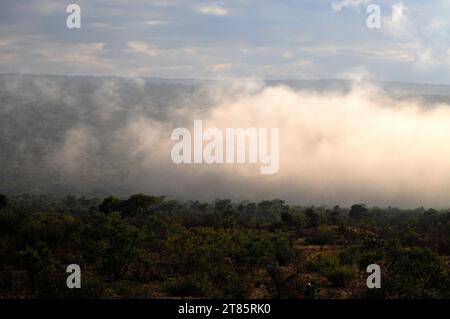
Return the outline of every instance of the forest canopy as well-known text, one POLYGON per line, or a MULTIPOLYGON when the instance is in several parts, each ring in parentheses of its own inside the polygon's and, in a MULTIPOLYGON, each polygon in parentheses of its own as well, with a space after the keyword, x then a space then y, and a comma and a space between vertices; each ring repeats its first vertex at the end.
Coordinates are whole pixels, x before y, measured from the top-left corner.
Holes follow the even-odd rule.
POLYGON ((449 258, 450 254, 450 212, 422 209, 410 210, 369 208, 362 204, 355 204, 349 208, 292 206, 279 199, 259 202, 236 202, 226 199, 204 202, 197 201, 181 202, 163 197, 138 194, 125 199, 110 197, 102 199, 69 196, 65 198, 25 195, 8 197, 0 195, 0 298, 34 298, 43 297, 66 298, 160 298, 174 297, 227 298, 449 298, 450 286, 449 258), (377 263, 382 269, 382 289, 368 289, 366 285, 366 266, 377 263), (82 289, 68 289, 66 285, 66 267, 70 264, 78 264, 82 272, 82 289))

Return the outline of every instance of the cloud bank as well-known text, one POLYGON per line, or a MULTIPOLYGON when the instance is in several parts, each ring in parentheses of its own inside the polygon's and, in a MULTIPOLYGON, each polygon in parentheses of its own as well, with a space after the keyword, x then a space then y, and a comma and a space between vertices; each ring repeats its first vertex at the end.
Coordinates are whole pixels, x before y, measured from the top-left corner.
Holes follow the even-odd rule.
POLYGON ((1 157, 2 165, 10 173, 2 172, 0 191, 9 193, 27 190, 45 192, 56 188, 63 193, 127 195, 138 192, 162 195, 185 200, 192 199, 209 200, 226 197, 238 200, 255 200, 281 198, 293 203, 307 204, 348 205, 363 202, 369 205, 412 207, 424 206, 443 207, 450 206, 450 129, 450 105, 443 102, 429 102, 422 98, 400 98, 373 84, 362 82, 353 85, 348 90, 324 89, 296 89, 283 85, 273 85, 247 80, 199 85, 149 83, 145 80, 94 79, 98 84, 86 95, 90 98, 81 104, 82 95, 75 93, 75 80, 69 80, 72 92, 66 96, 58 95, 57 81, 32 80, 31 89, 24 90, 24 82, 10 83, 9 92, 21 97, 23 105, 2 109, 2 115, 10 124, 4 123, 1 144, 12 149, 1 157), (280 128, 280 167, 277 175, 259 175, 259 165, 195 164, 176 165, 171 161, 170 152, 174 143, 170 138, 172 130, 178 127, 192 128, 194 119, 201 119, 205 128, 280 128), (42 109, 38 119, 26 101, 27 96, 43 108, 54 102, 56 110, 42 109), (59 117, 54 123, 65 123, 55 140, 49 129, 53 115, 59 117), (33 135, 23 135, 20 121, 34 120, 33 135), (27 185, 20 185, 20 171, 26 171, 27 185), (155 95, 148 93, 152 87, 155 95), (37 87, 40 93, 33 93, 37 87))

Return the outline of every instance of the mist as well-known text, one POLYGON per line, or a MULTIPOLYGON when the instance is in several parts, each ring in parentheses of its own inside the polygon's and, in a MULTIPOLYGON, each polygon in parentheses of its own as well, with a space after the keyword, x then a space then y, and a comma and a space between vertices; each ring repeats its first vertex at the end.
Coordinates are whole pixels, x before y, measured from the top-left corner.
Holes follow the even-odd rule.
POLYGON ((303 83, 296 85, 242 79, 221 82, 173 81, 115 78, 30 76, 6 75, 1 78, 0 98, 1 132, 0 140, 1 154, 0 192, 9 194, 32 193, 50 193, 59 195, 126 196, 135 193, 162 195, 183 200, 212 200, 216 198, 231 198, 235 200, 256 200, 279 198, 292 203, 308 205, 337 205, 348 206, 355 203, 365 203, 371 206, 395 206, 409 208, 422 206, 440 208, 450 206, 450 123, 450 99, 443 93, 449 88, 363 82, 303 83), (170 155, 174 143, 170 138, 172 130, 178 127, 192 128, 195 119, 203 121, 204 128, 280 128, 280 164, 278 173, 273 175, 259 175, 259 165, 199 164, 173 164, 170 155))

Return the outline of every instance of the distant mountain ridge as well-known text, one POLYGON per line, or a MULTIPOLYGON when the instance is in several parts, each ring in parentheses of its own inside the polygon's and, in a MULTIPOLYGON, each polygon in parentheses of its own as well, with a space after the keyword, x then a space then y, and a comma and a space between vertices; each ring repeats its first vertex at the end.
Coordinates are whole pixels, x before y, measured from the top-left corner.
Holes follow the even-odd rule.
MULTIPOLYGON (((43 78, 52 79, 68 79, 86 81, 110 80, 115 79, 121 81, 131 81, 134 79, 139 79, 144 81, 148 84, 161 84, 204 85, 221 82, 221 80, 207 79, 181 78, 138 77, 105 76, 87 75, 67 75, 37 74, 0 73, 0 80, 35 79, 43 78)), ((410 82, 388 81, 380 81, 364 80, 359 82, 377 85, 389 92, 399 92, 399 93, 420 95, 421 94, 441 96, 450 96, 450 84, 433 84, 410 82)), ((284 85, 294 89, 298 89, 327 90, 331 89, 342 90, 349 90, 357 81, 346 79, 279 79, 275 80, 262 80, 268 85, 284 85)))

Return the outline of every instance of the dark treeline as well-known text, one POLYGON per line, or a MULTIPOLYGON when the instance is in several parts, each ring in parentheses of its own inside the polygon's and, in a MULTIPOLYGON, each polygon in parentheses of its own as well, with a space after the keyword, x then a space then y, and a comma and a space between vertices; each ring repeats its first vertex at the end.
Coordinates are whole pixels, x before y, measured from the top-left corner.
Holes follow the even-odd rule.
POLYGON ((195 201, 184 203, 162 197, 135 195, 125 200, 112 197, 103 200, 72 197, 63 199, 29 195, 10 197, 0 195, 0 298, 38 298, 42 297, 71 298, 153 298, 180 297, 221 298, 450 298, 450 211, 366 208, 362 203, 348 209, 340 208, 290 206, 281 200, 236 203, 225 199, 207 203, 195 201), (366 266, 377 263, 382 269, 382 289, 368 289, 366 285, 366 266), (66 285, 66 267, 70 264, 79 264, 82 272, 82 289, 68 289, 66 285))

